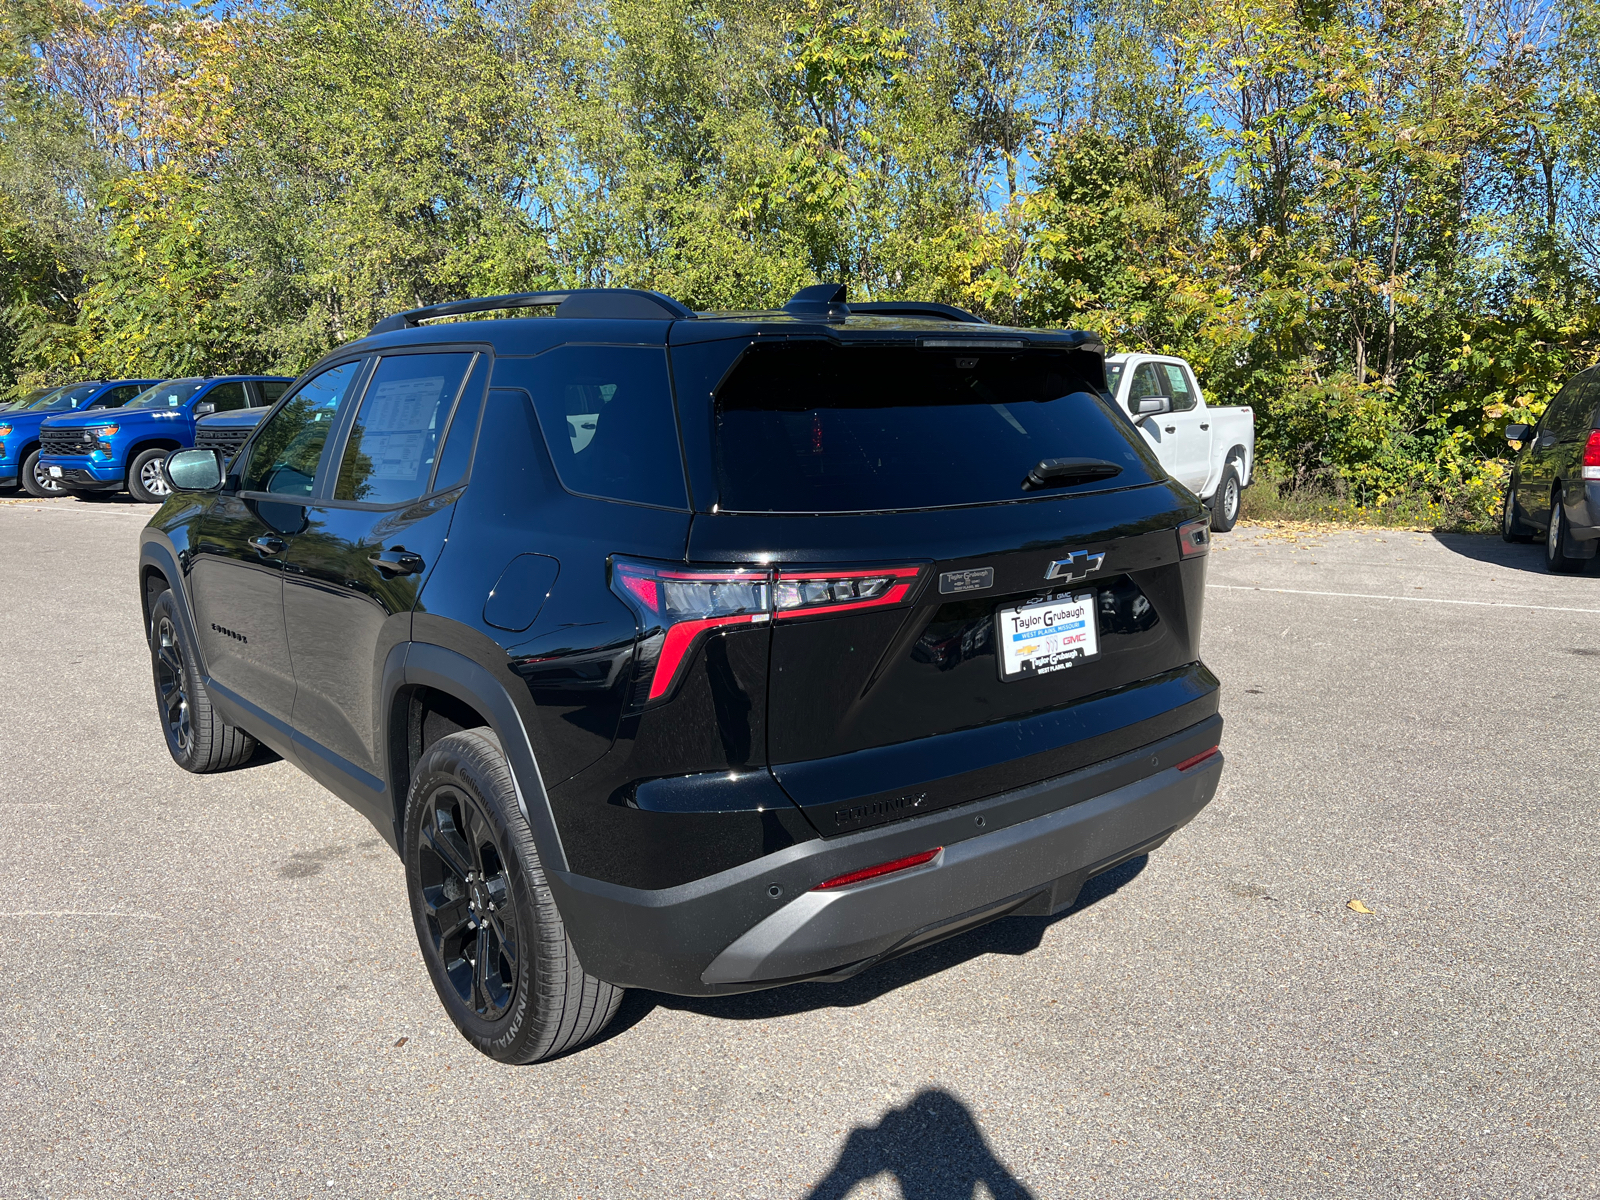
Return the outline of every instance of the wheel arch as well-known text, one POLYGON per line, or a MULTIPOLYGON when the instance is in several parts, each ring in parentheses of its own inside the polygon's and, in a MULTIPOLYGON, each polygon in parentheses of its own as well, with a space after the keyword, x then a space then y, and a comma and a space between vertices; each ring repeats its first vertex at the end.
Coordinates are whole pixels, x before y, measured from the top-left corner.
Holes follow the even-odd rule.
POLYGON ((430 742, 460 728, 488 728, 497 736, 508 761, 519 804, 546 870, 566 872, 568 865, 527 729, 517 708, 503 684, 481 665, 458 652, 428 643, 408 643, 395 649, 384 672, 384 701, 385 735, 396 846, 403 848, 404 809, 414 768, 430 742), (429 711, 439 718, 431 729, 427 728, 429 711))
POLYGON ((147 450, 158 449, 170 451, 183 448, 182 442, 169 437, 156 436, 144 438, 130 445, 124 456, 124 474, 126 478, 131 471, 134 461, 147 450))
POLYGON ((1252 471, 1251 450, 1242 443, 1236 443, 1224 454, 1222 462, 1224 471, 1230 463, 1236 462, 1240 463, 1241 487, 1249 486, 1252 471))
POLYGON ((190 642, 200 660, 198 664, 203 676, 209 675, 187 591, 182 582, 184 577, 173 550, 161 541, 147 536, 141 544, 138 580, 141 607, 145 631, 148 636, 151 603, 163 588, 155 585, 157 580, 173 593, 179 615, 185 626, 190 642))

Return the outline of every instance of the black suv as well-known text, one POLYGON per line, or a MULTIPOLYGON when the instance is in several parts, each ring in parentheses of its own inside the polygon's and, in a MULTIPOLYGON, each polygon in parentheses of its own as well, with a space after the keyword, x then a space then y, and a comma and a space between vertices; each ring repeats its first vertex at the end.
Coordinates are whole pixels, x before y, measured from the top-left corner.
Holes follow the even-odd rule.
POLYGON ((1593 367, 1573 377, 1548 405, 1538 425, 1516 424, 1506 426, 1507 441, 1520 443, 1503 504, 1502 535, 1507 542, 1530 541, 1543 531, 1547 567, 1553 572, 1577 572, 1595 557, 1600 541, 1600 367, 1593 367))
POLYGON ((1048 915, 1069 906, 1087 878, 1157 847, 1209 802, 1220 778, 1218 682, 1198 658, 1209 514, 1159 464, 1104 394, 1103 349, 1089 333, 1001 328, 939 304, 845 303, 842 289, 820 285, 775 312, 696 313, 655 292, 598 290, 492 297, 401 313, 318 363, 289 390, 231 461, 209 448, 175 452, 165 466, 176 493, 143 532, 140 577, 160 709, 172 757, 191 772, 236 767, 262 741, 360 810, 402 855, 422 954, 450 1017, 482 1052, 515 1063, 556 1055, 598 1034, 628 986, 698 997, 850 976, 875 963, 1004 915, 1048 915), (553 316, 426 323, 433 318, 542 306, 553 316))

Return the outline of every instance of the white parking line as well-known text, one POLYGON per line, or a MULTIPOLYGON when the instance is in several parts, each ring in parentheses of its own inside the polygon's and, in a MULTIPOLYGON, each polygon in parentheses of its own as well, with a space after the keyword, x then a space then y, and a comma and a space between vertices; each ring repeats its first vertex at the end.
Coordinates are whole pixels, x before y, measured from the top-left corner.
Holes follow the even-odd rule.
POLYGON ((1516 609, 1600 614, 1600 609, 1528 604, 1421 597, 1406 597, 1390 595, 1259 587, 1236 585, 1207 584, 1207 589, 1246 591, 1343 598, 1355 598, 1435 604, 1443 604, 1516 609))

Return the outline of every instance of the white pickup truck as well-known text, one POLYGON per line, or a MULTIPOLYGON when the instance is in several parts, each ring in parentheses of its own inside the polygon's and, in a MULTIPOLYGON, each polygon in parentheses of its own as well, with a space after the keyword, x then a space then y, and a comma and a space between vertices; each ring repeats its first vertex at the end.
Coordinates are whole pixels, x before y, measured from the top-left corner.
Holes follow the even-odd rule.
POLYGON ((1107 385, 1117 407, 1139 428, 1168 474, 1204 500, 1212 512, 1211 529, 1222 533, 1232 529, 1239 515, 1242 489, 1250 484, 1254 461, 1253 409, 1241 406, 1207 406, 1187 361, 1171 356, 1131 353, 1108 356, 1105 362, 1107 385))

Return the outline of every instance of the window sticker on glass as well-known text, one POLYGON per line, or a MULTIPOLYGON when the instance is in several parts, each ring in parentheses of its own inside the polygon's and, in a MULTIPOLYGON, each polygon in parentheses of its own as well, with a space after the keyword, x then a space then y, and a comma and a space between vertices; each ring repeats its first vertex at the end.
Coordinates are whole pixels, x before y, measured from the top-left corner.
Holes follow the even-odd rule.
POLYGON ((363 446, 372 460, 371 478, 389 480, 416 480, 425 448, 431 445, 431 433, 438 405, 446 383, 444 375, 381 382, 376 388, 364 414, 367 436, 363 446))
POLYGON ((1033 600, 1024 605, 999 609, 995 616, 997 636, 1001 647, 1000 666, 1002 680, 1009 681, 1064 669, 1098 656, 1098 617, 1094 590, 1075 593, 1064 592, 1033 600))

